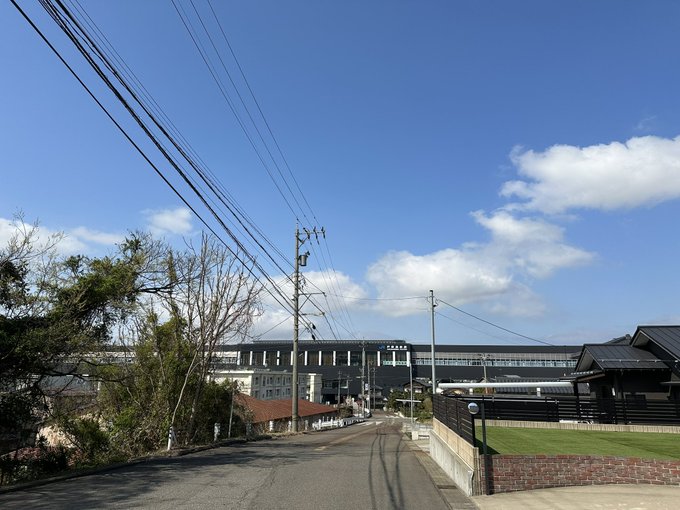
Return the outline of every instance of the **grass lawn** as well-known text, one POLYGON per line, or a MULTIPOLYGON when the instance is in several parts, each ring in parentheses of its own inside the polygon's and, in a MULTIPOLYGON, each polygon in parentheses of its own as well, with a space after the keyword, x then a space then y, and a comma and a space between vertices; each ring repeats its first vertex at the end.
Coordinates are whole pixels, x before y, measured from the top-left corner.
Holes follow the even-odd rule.
MULTIPOLYGON (((540 454, 555 455, 559 454, 592 455, 669 459, 680 459, 680 435, 663 433, 611 432, 543 429, 487 427, 487 442, 490 454, 508 454, 525 455, 540 454)), ((477 442, 481 452, 482 427, 476 427, 477 442)))

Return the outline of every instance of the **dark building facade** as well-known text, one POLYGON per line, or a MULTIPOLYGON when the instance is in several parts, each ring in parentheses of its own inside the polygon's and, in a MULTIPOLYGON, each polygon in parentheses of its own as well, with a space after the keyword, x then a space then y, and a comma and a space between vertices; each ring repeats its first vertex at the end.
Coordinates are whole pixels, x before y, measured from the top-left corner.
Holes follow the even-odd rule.
MULTIPOLYGON (((385 396, 393 389, 402 390, 411 378, 431 379, 431 346, 427 344, 413 344, 400 340, 378 340, 348 341, 299 341, 299 369, 300 373, 321 373, 323 401, 333 404, 349 396, 356 398, 361 395, 362 381, 368 393, 378 387, 385 396)), ((473 382, 486 378, 490 380, 497 378, 537 378, 555 380, 572 372, 581 351, 581 346, 437 345, 435 351, 435 366, 437 382, 473 382)), ((292 341, 257 341, 229 347, 230 352, 224 352, 223 364, 245 367, 267 367, 292 371, 292 341)), ((380 403, 381 399, 378 392, 375 400, 380 403)))
POLYGON ((665 399, 680 400, 680 326, 639 326, 633 336, 627 335, 602 344, 588 344, 584 345, 574 373, 570 376, 571 380, 588 383, 592 397, 634 399, 665 399))

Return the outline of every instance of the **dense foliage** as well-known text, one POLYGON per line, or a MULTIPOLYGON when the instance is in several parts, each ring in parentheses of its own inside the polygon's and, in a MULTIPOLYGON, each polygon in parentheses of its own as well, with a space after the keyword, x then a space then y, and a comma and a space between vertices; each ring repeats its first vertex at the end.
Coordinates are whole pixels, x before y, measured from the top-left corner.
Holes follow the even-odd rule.
POLYGON ((246 332, 258 310, 258 290, 248 273, 224 247, 204 235, 196 249, 191 244, 180 253, 144 234, 132 234, 112 255, 99 258, 57 256, 58 237, 39 244, 37 227, 18 221, 16 234, 0 251, 0 469, 4 483, 46 474, 56 465, 90 465, 154 451, 166 444, 169 428, 173 426, 181 443, 209 442, 213 437, 213 423, 227 423, 234 389, 229 383, 217 384, 211 379, 219 347, 246 332), (70 449, 55 450, 39 439, 28 457, 24 453, 40 425, 56 425, 70 449))

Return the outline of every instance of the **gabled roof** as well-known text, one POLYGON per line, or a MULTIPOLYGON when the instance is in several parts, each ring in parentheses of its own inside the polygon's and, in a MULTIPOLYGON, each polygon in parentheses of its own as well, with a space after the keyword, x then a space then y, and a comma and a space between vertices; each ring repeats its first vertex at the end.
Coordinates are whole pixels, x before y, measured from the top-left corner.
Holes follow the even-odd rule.
POLYGON ((650 340, 667 352, 669 356, 677 360, 680 359, 680 326, 639 326, 634 334, 631 345, 636 346, 645 346, 650 340))
MULTIPOLYGON (((267 400, 260 400, 245 394, 238 394, 235 399, 239 404, 248 409, 252 414, 252 422, 257 423, 266 422, 272 420, 290 419, 292 415, 291 399, 267 400)), ((332 407, 307 401, 300 398, 298 401, 298 417, 303 417, 336 413, 336 409, 332 407)))
POLYGON ((575 369, 576 372, 593 370, 598 368, 602 370, 615 370, 619 369, 636 370, 668 369, 668 366, 661 360, 648 351, 628 345, 614 344, 585 344, 581 355, 575 369))
POLYGON ((604 343, 607 344, 630 345, 632 338, 629 334, 620 337, 614 338, 604 343))

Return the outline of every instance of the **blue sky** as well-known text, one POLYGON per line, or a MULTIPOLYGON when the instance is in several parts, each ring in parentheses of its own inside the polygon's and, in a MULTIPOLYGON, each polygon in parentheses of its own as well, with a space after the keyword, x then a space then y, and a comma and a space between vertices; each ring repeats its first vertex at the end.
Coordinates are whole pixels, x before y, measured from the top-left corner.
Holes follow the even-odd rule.
MULTIPOLYGON (((328 292, 339 296, 321 304, 330 308, 338 336, 401 338, 416 342, 429 342, 428 290, 438 296, 437 338, 446 343, 530 343, 451 309, 445 302, 524 335, 554 343, 602 341, 634 331, 636 324, 680 323, 677 219, 680 215, 680 52, 680 5, 676 2, 528 2, 402 2, 213 2, 224 29, 297 180, 327 236, 336 283, 328 292)), ((20 209, 28 220, 39 220, 44 230, 66 232, 65 252, 106 253, 128 230, 147 229, 179 245, 182 237, 196 236, 202 226, 143 161, 9 3, 0 6, 0 238, 8 235, 11 216, 20 209)), ((296 218, 281 198, 231 114, 170 2, 80 2, 195 150, 273 243, 292 260, 296 218)), ((19 2, 102 98, 109 98, 40 6, 19 2)), ((263 332, 286 317, 270 301, 254 332, 263 332)), ((306 277, 324 289, 328 284, 318 271, 329 268, 314 251, 306 277)), ((268 336, 290 338, 290 320, 268 336)), ((320 320, 323 338, 333 338, 320 320)))

